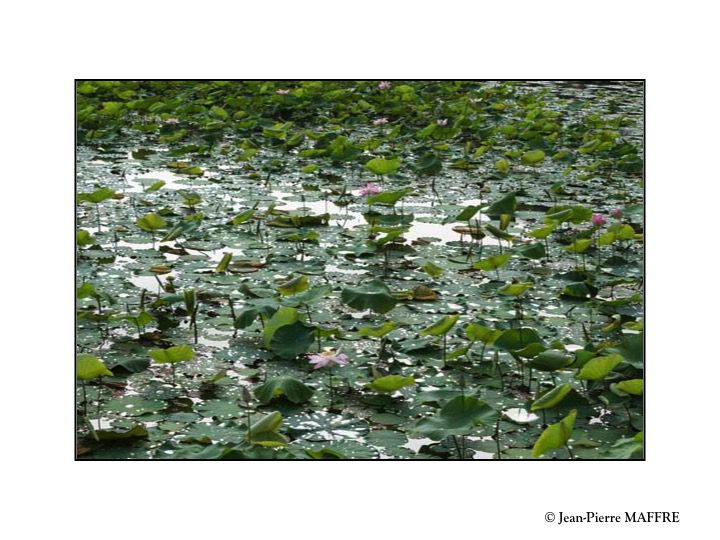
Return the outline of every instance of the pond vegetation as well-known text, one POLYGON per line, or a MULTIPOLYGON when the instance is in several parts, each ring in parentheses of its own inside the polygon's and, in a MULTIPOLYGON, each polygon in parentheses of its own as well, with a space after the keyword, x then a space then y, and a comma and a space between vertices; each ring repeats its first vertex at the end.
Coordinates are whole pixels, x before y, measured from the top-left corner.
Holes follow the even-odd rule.
POLYGON ((78 81, 77 88, 76 378, 77 450, 80 459, 626 459, 643 456, 643 83, 578 84, 553 82, 355 81, 78 81))

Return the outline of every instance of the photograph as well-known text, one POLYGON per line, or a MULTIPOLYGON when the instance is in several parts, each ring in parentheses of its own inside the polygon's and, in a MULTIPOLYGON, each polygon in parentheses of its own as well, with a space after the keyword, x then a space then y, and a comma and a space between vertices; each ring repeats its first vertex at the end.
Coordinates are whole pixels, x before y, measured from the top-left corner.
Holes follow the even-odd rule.
POLYGON ((75 114, 74 382, 66 388, 74 403, 74 460, 249 460, 598 461, 644 460, 656 450, 645 443, 644 332, 645 306, 645 79, 117 79, 74 79, 66 95, 75 114))

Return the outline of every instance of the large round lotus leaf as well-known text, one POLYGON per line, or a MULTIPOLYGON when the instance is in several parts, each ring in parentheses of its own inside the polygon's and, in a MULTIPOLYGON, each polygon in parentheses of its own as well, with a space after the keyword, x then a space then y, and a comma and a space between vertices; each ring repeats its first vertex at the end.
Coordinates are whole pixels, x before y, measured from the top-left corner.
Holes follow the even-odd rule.
POLYGON ((315 391, 297 379, 290 377, 280 377, 270 379, 263 384, 255 388, 253 392, 256 398, 263 404, 269 403, 272 399, 283 396, 293 403, 303 403, 309 401, 315 391))
POLYGON ((275 332, 272 337, 270 345, 270 349, 278 356, 285 359, 292 359, 302 354, 306 353, 315 340, 315 329, 299 321, 292 324, 279 327, 275 332))
POLYGON ((486 214, 490 216, 504 215, 513 215, 517 207, 516 194, 512 193, 492 203, 485 211, 486 214))
POLYGON ((400 166, 400 159, 393 159, 375 158, 368 161, 365 165, 366 168, 373 173, 379 175, 385 175, 390 174, 398 170, 400 166))
POLYGON ((346 287, 342 292, 341 297, 343 302, 353 308, 359 310, 364 310, 369 309, 377 313, 383 314, 388 312, 394 308, 398 301, 391 295, 390 290, 379 278, 357 287, 346 287))
POLYGON ((442 407, 438 414, 432 417, 420 420, 413 429, 414 433, 425 435, 436 440, 440 440, 451 435, 467 435, 475 431, 479 425, 489 426, 494 424, 498 415, 497 411, 483 401, 471 396, 459 396, 452 399, 442 407))
POLYGON ((113 197, 115 193, 112 189, 105 187, 99 189, 92 192, 86 193, 82 193, 78 194, 77 198, 78 202, 83 201, 89 202, 97 204, 113 197))
POLYGON ((369 196, 366 201, 370 205, 376 204, 388 206, 393 206, 402 198, 412 192, 411 188, 395 191, 389 191, 369 196))
POLYGON ((527 327, 522 328, 506 330, 495 340, 494 345, 500 348, 513 351, 517 351, 522 349, 533 343, 543 343, 539 335, 535 329, 527 327))
POLYGON ((172 364, 190 360, 195 357, 195 353, 189 345, 181 345, 179 346, 174 346, 167 349, 154 349, 149 352, 152 359, 157 363, 170 363, 172 364))
POLYGON ((76 362, 76 377, 81 380, 90 380, 102 376, 113 376, 113 374, 105 365, 102 360, 94 356, 85 354, 77 355, 76 362))
POLYGON ((399 375, 389 375, 377 378, 368 384, 369 388, 377 392, 384 393, 392 393, 402 388, 413 385, 415 381, 413 377, 410 376, 406 377, 399 375))
POLYGON ((142 229, 149 232, 161 229, 167 226, 167 222, 160 216, 154 213, 150 213, 137 220, 136 224, 142 229))

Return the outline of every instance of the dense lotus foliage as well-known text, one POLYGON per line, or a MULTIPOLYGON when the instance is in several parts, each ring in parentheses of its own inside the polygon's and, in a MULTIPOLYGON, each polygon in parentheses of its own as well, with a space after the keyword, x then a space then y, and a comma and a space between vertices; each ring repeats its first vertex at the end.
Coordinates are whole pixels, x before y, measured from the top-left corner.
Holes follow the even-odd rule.
POLYGON ((643 87, 641 83, 390 81, 77 81, 76 379, 77 449, 79 459, 635 459, 643 457, 643 87))

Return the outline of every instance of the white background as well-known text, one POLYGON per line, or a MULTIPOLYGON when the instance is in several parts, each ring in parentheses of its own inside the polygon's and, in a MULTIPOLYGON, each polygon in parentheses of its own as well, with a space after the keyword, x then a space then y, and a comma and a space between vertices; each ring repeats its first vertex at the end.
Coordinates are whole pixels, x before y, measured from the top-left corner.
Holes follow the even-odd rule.
POLYGON ((717 248, 718 120, 718 19, 705 2, 574 1, 402 2, 398 0, 259 2, 124 1, 107 4, 96 1, 7 4, 3 7, 0 172, 3 199, 2 386, 2 516, 0 534, 5 538, 239 538, 248 536, 306 538, 485 538, 498 533, 510 538, 532 537, 635 538, 644 532, 658 538, 706 538, 717 528, 718 396, 717 248), (73 462, 73 400, 74 78, 647 78, 647 462, 297 462, 133 462, 73 462), (679 525, 551 525, 544 522, 545 513, 656 511, 680 511, 679 525))

